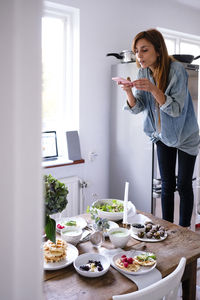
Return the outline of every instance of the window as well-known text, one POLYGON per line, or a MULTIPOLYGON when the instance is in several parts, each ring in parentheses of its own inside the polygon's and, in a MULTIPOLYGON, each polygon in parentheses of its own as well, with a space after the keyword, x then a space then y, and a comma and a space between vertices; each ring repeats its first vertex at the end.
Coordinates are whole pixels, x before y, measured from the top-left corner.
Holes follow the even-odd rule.
POLYGON ((58 140, 58 152, 59 156, 66 156, 67 151, 66 146, 66 131, 79 129, 79 10, 77 9, 51 2, 45 2, 45 6, 44 15, 42 19, 42 77, 43 81, 42 92, 42 131, 56 131, 58 140))
MULTIPOLYGON (((158 30, 163 34, 167 46, 168 52, 170 55, 175 54, 189 54, 194 56, 194 57, 199 55, 200 53, 200 37, 195 35, 186 34, 181 32, 174 31, 162 28, 158 28, 158 30)), ((193 64, 198 64, 200 63, 200 59, 198 59, 193 61, 193 64)))

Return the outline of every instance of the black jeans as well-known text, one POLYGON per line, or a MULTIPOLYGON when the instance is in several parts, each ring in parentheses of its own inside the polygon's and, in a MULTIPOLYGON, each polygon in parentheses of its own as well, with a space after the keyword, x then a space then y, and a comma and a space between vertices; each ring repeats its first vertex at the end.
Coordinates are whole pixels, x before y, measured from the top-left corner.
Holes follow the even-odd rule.
POLYGON ((162 184, 161 200, 162 206, 162 215, 165 220, 172 222, 174 221, 174 194, 176 187, 179 193, 180 198, 179 221, 179 225, 186 227, 190 226, 193 208, 194 200, 193 190, 192 183, 192 179, 195 163, 196 157, 188 154, 176 148, 170 147, 167 146, 160 141, 156 143, 157 147, 157 151, 158 161, 160 172, 162 184), (177 152, 178 154, 178 167, 177 182, 176 179, 176 164, 177 152))

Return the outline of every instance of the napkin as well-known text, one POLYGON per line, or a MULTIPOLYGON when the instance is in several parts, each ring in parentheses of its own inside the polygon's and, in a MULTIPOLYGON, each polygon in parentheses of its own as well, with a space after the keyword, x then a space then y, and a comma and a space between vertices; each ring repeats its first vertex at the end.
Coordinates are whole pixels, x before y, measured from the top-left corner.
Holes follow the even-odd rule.
POLYGON ((137 214, 136 212, 136 208, 135 207, 131 201, 128 201, 128 206, 130 207, 130 211, 129 209, 127 220, 128 224, 139 223, 145 224, 143 223, 147 221, 152 221, 149 218, 141 214, 137 214))
MULTIPOLYGON (((155 268, 153 270, 147 273, 138 275, 130 275, 118 270, 121 274, 125 276, 131 280, 137 285, 139 290, 144 288, 162 279, 162 276, 159 270, 155 268)), ((110 250, 102 247, 99 250, 99 252, 103 255, 104 255, 110 259, 110 262, 112 266, 112 267, 116 268, 115 267, 112 263, 112 257, 120 252, 127 252, 120 248, 110 250)))

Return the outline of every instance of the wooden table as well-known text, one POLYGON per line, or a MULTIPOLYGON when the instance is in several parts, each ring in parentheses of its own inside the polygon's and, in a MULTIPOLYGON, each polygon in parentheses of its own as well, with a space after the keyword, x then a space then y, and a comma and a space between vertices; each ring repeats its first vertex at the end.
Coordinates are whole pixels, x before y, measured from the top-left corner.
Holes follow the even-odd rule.
MULTIPOLYGON (((141 242, 131 238, 124 250, 136 249, 137 250, 143 250, 155 253, 157 257, 157 268, 164 277, 171 273, 176 267, 179 261, 182 256, 186 257, 187 261, 185 271, 182 279, 183 295, 184 300, 196 300, 196 282, 197 260, 200 256, 200 235, 180 226, 171 223, 155 217, 153 215, 146 213, 142 213, 151 219, 154 223, 162 225, 166 228, 168 228, 168 236, 163 242, 153 243, 141 242)), ((137 290, 137 286, 127 278, 111 267, 107 273, 103 276, 98 278, 88 278, 80 276, 75 270, 73 264, 65 268, 54 271, 44 271, 44 282, 43 286, 44 294, 44 298, 50 300, 62 300, 66 299, 75 300, 89 300, 95 298, 95 300, 111 300, 113 295, 129 293, 137 290)), ((99 252, 92 245, 90 241, 76 245, 80 254, 87 252, 99 252)), ((107 238, 102 246, 110 249, 114 249, 114 247, 107 238)), ((90 215, 81 215, 88 221, 90 220, 90 215)))

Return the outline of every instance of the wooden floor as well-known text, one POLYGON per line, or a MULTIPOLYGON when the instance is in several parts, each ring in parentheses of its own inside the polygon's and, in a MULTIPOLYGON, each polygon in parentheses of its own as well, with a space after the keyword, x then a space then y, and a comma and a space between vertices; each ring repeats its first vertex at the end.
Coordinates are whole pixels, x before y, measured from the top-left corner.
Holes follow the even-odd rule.
MULTIPOLYGON (((200 300, 200 259, 198 259, 197 274, 197 289, 196 300, 200 300)), ((160 198, 157 198, 156 201, 156 206, 155 215, 161 218, 162 218, 161 205, 161 203, 160 198)), ((179 202, 178 197, 176 197, 175 204, 175 208, 174 223, 178 224, 179 208, 179 202)), ((193 230, 195 230, 196 233, 200 234, 200 228, 195 227, 193 230)), ((178 300, 182 299, 181 294, 181 290, 179 293, 180 295, 177 300, 178 300)))

